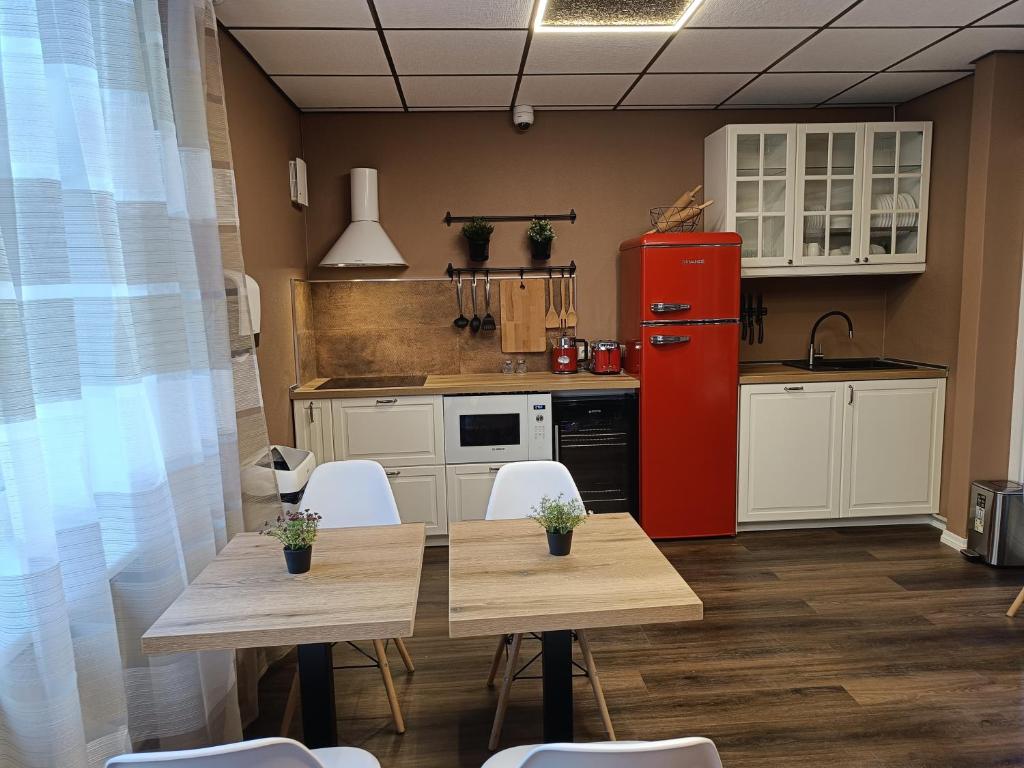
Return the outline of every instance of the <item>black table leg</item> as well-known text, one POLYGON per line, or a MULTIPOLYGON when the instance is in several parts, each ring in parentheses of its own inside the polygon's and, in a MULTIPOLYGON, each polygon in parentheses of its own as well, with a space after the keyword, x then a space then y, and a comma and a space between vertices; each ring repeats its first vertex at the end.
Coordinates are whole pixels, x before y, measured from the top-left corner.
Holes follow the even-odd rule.
POLYGON ((543 738, 546 743, 573 741, 572 643, 571 630, 545 632, 542 634, 543 716, 543 738))
POLYGON ((332 645, 327 643, 297 645, 304 740, 305 745, 311 749, 338 746, 332 653, 332 645))

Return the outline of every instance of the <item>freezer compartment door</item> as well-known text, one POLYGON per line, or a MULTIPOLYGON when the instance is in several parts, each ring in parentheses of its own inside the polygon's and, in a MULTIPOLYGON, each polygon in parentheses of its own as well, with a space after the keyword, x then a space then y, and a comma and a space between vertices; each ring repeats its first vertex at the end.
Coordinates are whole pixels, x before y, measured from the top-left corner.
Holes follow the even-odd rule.
POLYGON ((673 538, 730 535, 736 532, 737 410, 738 387, 738 324, 645 327, 643 331, 642 384, 640 391, 640 492, 641 524, 651 538, 673 538))
POLYGON ((734 245, 670 247, 647 246, 643 248, 641 316, 644 322, 680 322, 713 319, 736 319, 739 311, 740 247, 734 245))

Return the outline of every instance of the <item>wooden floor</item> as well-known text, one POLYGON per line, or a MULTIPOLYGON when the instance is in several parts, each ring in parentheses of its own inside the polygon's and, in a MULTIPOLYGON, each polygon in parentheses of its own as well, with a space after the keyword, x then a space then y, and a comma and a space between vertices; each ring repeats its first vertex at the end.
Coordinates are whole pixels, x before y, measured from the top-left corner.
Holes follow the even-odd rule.
MULTIPOLYGON (((1024 614, 1012 620, 1003 615, 1024 581, 1024 569, 995 569, 968 563, 940 542, 937 529, 917 526, 750 533, 731 539, 665 543, 660 548, 705 602, 704 622, 636 627, 589 633, 619 739, 654 739, 700 734, 716 741, 726 768, 773 765, 788 768, 915 768, 1024 766, 1024 614)), ((497 695, 483 686, 495 640, 450 640, 447 636, 447 549, 427 550, 415 635, 408 643, 418 671, 406 676, 395 652, 391 662, 409 731, 401 736, 394 734, 380 677, 374 668, 336 672, 340 739, 373 752, 385 768, 411 766, 479 766, 489 754, 485 748, 497 695)), ((524 680, 514 685, 502 746, 541 741, 540 681, 524 680)), ((261 686, 261 717, 247 730, 247 736, 275 735, 295 662, 290 657, 266 676, 261 686)), ((577 740, 602 740, 600 722, 587 682, 576 680, 577 740)), ((357 663, 353 653, 339 650, 337 663, 357 663)), ((302 738, 299 717, 290 735, 302 738)))

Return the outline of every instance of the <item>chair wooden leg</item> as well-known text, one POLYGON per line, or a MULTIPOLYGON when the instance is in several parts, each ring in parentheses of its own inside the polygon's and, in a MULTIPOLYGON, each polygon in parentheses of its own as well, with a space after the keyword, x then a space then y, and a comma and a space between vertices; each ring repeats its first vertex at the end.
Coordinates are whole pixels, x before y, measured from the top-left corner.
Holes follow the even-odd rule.
POLYGON ((296 670, 291 683, 284 710, 281 721, 280 732, 280 737, 288 737, 291 726, 299 699, 299 679, 298 670, 296 670))
POLYGON ((415 667, 412 658, 407 649, 402 639, 400 638, 393 638, 399 653, 408 672, 415 672, 415 667))
POLYGON ((498 644, 495 650, 487 681, 487 688, 494 688, 494 681, 496 677, 506 645, 507 636, 503 635, 499 637, 498 644))
POLYGON ((1023 587, 1009 609, 1006 615, 1013 618, 1018 612, 1024 602, 1024 589, 1023 587))
POLYGON ((515 672, 522 640, 522 634, 514 634, 511 647, 508 656, 505 673, 500 691, 491 733, 488 745, 492 752, 497 749, 504 720, 507 709, 510 690, 515 672))
POLYGON ((585 631, 577 630, 576 635, 582 653, 589 678, 598 706, 601 718, 608 735, 610 741, 615 741, 616 737, 599 678, 585 631))
POLYGON ((378 660, 393 718, 397 732, 401 734, 406 730, 393 682, 385 650, 385 646, 383 640, 373 640, 373 644, 378 660))

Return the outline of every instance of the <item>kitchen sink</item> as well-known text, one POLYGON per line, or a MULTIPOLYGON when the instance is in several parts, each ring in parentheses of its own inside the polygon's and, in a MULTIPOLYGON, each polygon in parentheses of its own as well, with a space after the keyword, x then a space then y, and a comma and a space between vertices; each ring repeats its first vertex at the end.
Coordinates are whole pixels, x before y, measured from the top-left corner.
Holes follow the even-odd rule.
POLYGON ((838 358, 816 360, 812 366, 805 360, 798 360, 784 361, 784 365, 805 370, 830 372, 843 371, 901 370, 916 369, 918 365, 890 360, 883 358, 838 358))

